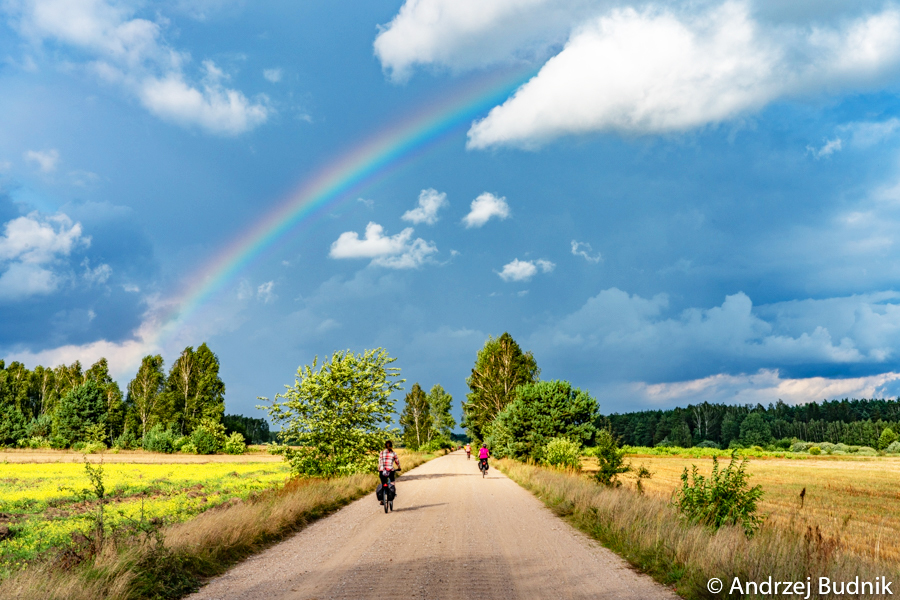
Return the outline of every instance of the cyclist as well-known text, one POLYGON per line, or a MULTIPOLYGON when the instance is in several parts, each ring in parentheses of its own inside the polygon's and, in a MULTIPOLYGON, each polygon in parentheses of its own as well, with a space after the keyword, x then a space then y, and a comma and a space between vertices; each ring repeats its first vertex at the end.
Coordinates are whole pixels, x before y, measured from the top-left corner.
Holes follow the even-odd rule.
MULTIPOLYGON (((386 440, 384 449, 379 453, 378 468, 380 480, 382 485, 389 482, 392 483, 395 481, 396 471, 401 470, 399 459, 397 455, 393 450, 391 440, 386 440), (393 468, 396 463, 396 470, 393 468)), ((396 486, 393 493, 396 497, 396 486)), ((383 498, 381 504, 385 503, 383 498)))
MULTIPOLYGON (((488 465, 488 459, 490 455, 489 451, 486 447, 486 443, 483 443, 481 448, 479 451, 479 462, 482 463, 486 468, 488 465)), ((478 466, 481 467, 481 464, 478 466)))
POLYGON ((469 460, 471 456, 471 448, 469 443, 466 443, 465 446, 465 451, 467 456, 467 460, 469 460))

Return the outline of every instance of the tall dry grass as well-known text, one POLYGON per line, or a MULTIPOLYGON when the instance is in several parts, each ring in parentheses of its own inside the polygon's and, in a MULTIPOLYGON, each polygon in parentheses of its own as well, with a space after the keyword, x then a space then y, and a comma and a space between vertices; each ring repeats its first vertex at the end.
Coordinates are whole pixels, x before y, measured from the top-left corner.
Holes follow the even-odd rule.
MULTIPOLYGON (((82 557, 69 550, 51 556, 0 582, 0 597, 4 600, 163 600, 179 598, 196 588, 203 579, 219 574, 238 561, 299 530, 315 520, 374 490, 378 477, 373 474, 359 474, 342 478, 293 480, 280 489, 268 491, 246 501, 237 501, 214 508, 187 522, 171 525, 156 532, 127 539, 106 539, 94 549, 81 549, 82 557)), ((433 455, 405 453, 400 460, 407 471, 430 459, 433 455)))
POLYGON ((599 541, 663 583, 673 586, 678 593, 687 598, 729 597, 725 593, 714 595, 707 591, 707 581, 715 576, 726 582, 726 592, 735 576, 744 581, 763 581, 771 576, 774 581, 804 581, 808 578, 827 577, 834 581, 849 581, 856 577, 866 581, 882 576, 900 585, 900 570, 895 562, 868 559, 842 549, 838 540, 825 536, 816 528, 797 529, 765 523, 756 535, 748 539, 738 527, 726 527, 713 532, 703 527, 685 523, 670 502, 660 497, 641 495, 628 488, 605 488, 578 474, 556 471, 506 460, 497 461, 499 469, 541 499, 556 512, 599 541))

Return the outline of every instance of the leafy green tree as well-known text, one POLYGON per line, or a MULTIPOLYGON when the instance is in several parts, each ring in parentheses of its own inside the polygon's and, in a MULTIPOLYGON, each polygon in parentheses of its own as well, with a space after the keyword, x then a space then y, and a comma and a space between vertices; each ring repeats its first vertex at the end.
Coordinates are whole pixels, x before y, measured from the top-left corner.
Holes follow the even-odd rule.
POLYGON ((728 447, 731 441, 740 439, 741 425, 745 415, 733 410, 729 410, 724 416, 721 423, 721 446, 728 447))
POLYGON ((54 420, 54 435, 62 440, 67 447, 77 442, 94 441, 89 439, 92 428, 99 425, 105 427, 107 412, 107 405, 103 392, 96 382, 90 379, 83 384, 68 391, 60 401, 54 420))
POLYGON ((239 415, 225 415, 222 422, 225 427, 226 434, 236 433, 240 433, 248 443, 257 444, 267 443, 273 441, 268 422, 263 418, 256 418, 239 415))
POLYGON ((164 399, 162 394, 165 377, 163 371, 163 358, 159 355, 152 356, 148 355, 142 359, 141 365, 135 377, 128 385, 127 404, 136 417, 139 423, 141 438, 145 437, 150 427, 156 423, 161 423, 160 414, 164 399))
POLYGON ((520 459, 542 460, 541 452, 551 438, 564 437, 582 445, 592 439, 597 430, 594 422, 598 415, 598 403, 588 393, 572 388, 569 382, 556 380, 522 385, 515 390, 515 400, 503 409, 492 424, 487 440, 495 456, 509 456, 520 459))
POLYGON ((432 416, 427 396, 418 383, 415 383, 405 398, 405 407, 400 416, 399 422, 403 430, 402 436, 406 446, 416 451, 430 440, 432 433, 432 416))
POLYGON ((887 427, 881 431, 882 432, 879 438, 877 446, 879 450, 884 450, 894 442, 898 441, 898 436, 891 428, 887 427))
POLYGON ((191 431, 204 419, 209 419, 220 423, 224 414, 225 386, 219 375, 220 364, 217 355, 210 350, 206 343, 202 343, 194 353, 194 357, 196 372, 196 387, 194 396, 185 405, 183 415, 185 432, 191 431))
POLYGON ((623 474, 631 470, 631 466, 625 463, 625 450, 620 449, 613 434, 607 429, 601 429, 596 433, 593 453, 598 461, 598 470, 595 474, 596 481, 607 486, 619 486, 618 475, 623 474))
POLYGON ((299 444, 301 449, 289 449, 284 453, 295 474, 302 476, 332 476, 375 469, 375 452, 383 446, 385 438, 397 433, 388 428, 394 413, 394 402, 391 398, 392 393, 400 389, 399 369, 390 366, 395 360, 382 347, 357 354, 347 351, 337 351, 319 367, 317 358, 309 365, 298 368, 294 385, 286 387, 286 392, 275 397, 268 408, 271 419, 282 424, 281 439, 299 444))
POLYGON ((442 386, 438 385, 434 385, 428 393, 428 403, 431 411, 432 429, 432 439, 440 437, 450 441, 451 434, 456 425, 456 422, 452 415, 452 396, 444 390, 442 386))
POLYGON ((478 353, 475 364, 467 383, 471 391, 467 396, 467 401, 463 403, 464 421, 463 425, 472 439, 477 440, 484 439, 485 430, 500 412, 514 399, 515 391, 518 386, 538 381, 540 371, 531 352, 523 352, 520 347, 508 333, 504 333, 498 338, 489 337, 484 346, 478 353))
POLYGON ((105 421, 107 437, 110 441, 114 440, 122 433, 125 423, 125 405, 122 392, 117 383, 110 376, 107 358, 101 358, 84 374, 86 380, 95 382, 102 393, 106 402, 106 416, 105 421))
POLYGON ((740 426, 740 438, 742 443, 747 446, 758 445, 762 446, 772 442, 773 438, 769 425, 765 420, 762 414, 755 412, 746 416, 740 426))
POLYGON ((673 445, 680 447, 688 448, 693 446, 693 442, 689 427, 683 419, 678 419, 673 426, 669 435, 669 439, 673 445))

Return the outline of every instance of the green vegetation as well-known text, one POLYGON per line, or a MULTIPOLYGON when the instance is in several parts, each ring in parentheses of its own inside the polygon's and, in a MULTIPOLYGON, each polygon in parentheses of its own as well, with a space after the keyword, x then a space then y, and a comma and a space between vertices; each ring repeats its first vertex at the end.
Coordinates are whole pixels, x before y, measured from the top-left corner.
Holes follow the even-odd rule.
POLYGON ((614 437, 608 429, 603 429, 597 432, 594 445, 589 455, 596 457, 598 464, 598 469, 594 476, 599 483, 608 486, 619 486, 618 476, 630 471, 630 466, 625 463, 625 450, 618 447, 614 437))
POLYGON ((682 484, 673 501, 683 515, 692 522, 707 526, 715 530, 727 525, 741 526, 747 535, 752 535, 758 528, 763 520, 757 513, 757 503, 763 492, 759 485, 749 487, 746 469, 747 458, 743 458, 736 466, 736 457, 733 452, 729 465, 720 471, 717 457, 713 457, 712 474, 708 477, 699 474, 696 464, 692 466, 689 482, 688 471, 685 467, 681 477, 682 484))
POLYGON ((300 447, 284 449, 284 455, 295 475, 306 477, 329 477, 376 470, 374 453, 382 447, 386 438, 396 437, 396 431, 389 428, 394 410, 393 392, 400 389, 399 369, 390 366, 394 361, 382 347, 359 354, 348 351, 337 351, 319 367, 317 356, 312 365, 298 367, 295 383, 271 401, 268 411, 273 420, 282 424, 282 441, 295 443, 300 447))
POLYGON ((7 365, 0 360, 0 445, 33 448, 67 448, 96 451, 112 446, 121 449, 140 447, 153 451, 170 452, 178 449, 176 440, 190 435, 204 422, 221 423, 223 414, 225 387, 218 374, 220 361, 205 343, 196 348, 186 347, 166 376, 162 356, 145 356, 135 376, 128 385, 125 396, 110 375, 106 359, 101 359, 85 371, 79 362, 50 369, 40 366, 30 371, 17 361, 7 365))
POLYGON ((822 442, 875 448, 885 450, 895 438, 895 432, 900 431, 900 399, 849 400, 845 399, 791 406, 779 401, 766 407, 760 404, 741 406, 704 403, 670 410, 646 411, 610 415, 601 419, 601 424, 609 426, 617 438, 625 445, 646 447, 665 446, 686 447, 712 445, 721 448, 758 446, 765 449, 785 449, 798 440, 814 442, 821 447, 822 442))
POLYGON ((406 397, 404 409, 400 416, 399 422, 402 427, 402 438, 406 447, 410 449, 432 452, 453 447, 452 429, 456 424, 451 414, 452 398, 440 385, 434 385, 427 396, 417 382, 406 397))
POLYGON ((544 448, 550 439, 558 437, 567 438, 580 445, 590 442, 596 432, 595 422, 599 408, 596 401, 587 393, 574 388, 566 381, 548 381, 520 385, 514 391, 514 400, 500 411, 491 424, 482 429, 487 432, 486 440, 494 456, 541 461, 544 448))
POLYGON ((495 418, 514 398, 515 390, 519 385, 537 382, 540 371, 534 358, 530 352, 523 352, 520 347, 508 333, 504 333, 498 338, 489 337, 484 346, 477 354, 475 365, 467 382, 471 391, 463 405, 464 420, 462 424, 471 440, 479 442, 485 438, 487 428, 495 418))
POLYGON ((580 469, 581 457, 581 445, 566 438, 555 437, 549 440, 545 446, 542 453, 544 461, 547 465, 559 468, 571 469, 576 470, 580 469))

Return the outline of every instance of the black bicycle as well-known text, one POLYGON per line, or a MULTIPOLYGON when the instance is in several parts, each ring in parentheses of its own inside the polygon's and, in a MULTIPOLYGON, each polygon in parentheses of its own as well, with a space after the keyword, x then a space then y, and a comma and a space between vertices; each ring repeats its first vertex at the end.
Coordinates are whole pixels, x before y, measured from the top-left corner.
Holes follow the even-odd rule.
MULTIPOLYGON (((384 475, 386 481, 379 484, 379 490, 382 503, 386 514, 393 511, 393 504, 396 493, 395 485, 390 480, 389 475, 384 475)), ((399 471, 400 469, 395 470, 399 471)))
POLYGON ((488 464, 488 460, 486 459, 479 459, 479 469, 481 470, 483 478, 485 477, 489 467, 488 464))

